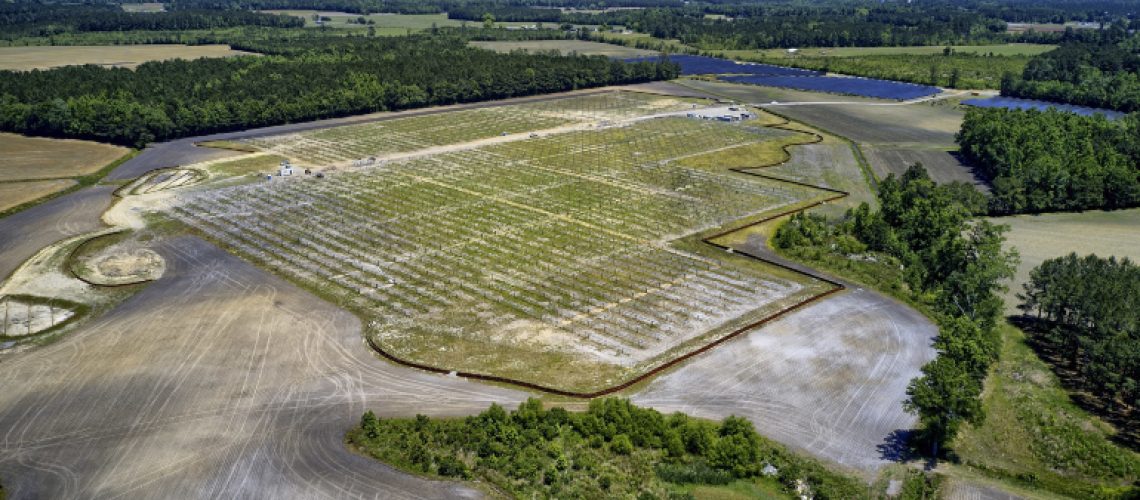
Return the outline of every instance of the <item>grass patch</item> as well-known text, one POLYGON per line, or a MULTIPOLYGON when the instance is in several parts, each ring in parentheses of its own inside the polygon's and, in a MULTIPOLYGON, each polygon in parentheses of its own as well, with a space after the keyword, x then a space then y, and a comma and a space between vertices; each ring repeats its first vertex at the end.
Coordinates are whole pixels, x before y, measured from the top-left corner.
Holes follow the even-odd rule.
POLYGON ((0 133, 0 151, 4 152, 3 162, 0 166, 0 182, 13 181, 43 180, 79 177, 95 173, 107 164, 129 152, 128 148, 88 141, 23 136, 18 134, 0 133))
POLYGON ((987 380, 984 402, 987 420, 979 427, 966 426, 953 444, 953 450, 963 464, 990 476, 1013 482, 1024 487, 1042 489, 1058 494, 1080 498, 1112 498, 1140 478, 1140 455, 1113 444, 1111 440, 1115 429, 1076 406, 1049 367, 1027 344, 1024 332, 1008 323, 1002 327, 1003 345, 1001 358, 987 380))
POLYGON ((240 158, 230 161, 221 162, 212 164, 206 168, 213 173, 227 176, 241 176, 259 174, 276 174, 279 164, 287 158, 276 155, 260 155, 247 158, 240 158))
POLYGON ((223 140, 219 140, 215 141, 206 141, 197 143, 194 145, 201 147, 230 150, 251 153, 258 152, 259 149, 249 144, 237 141, 223 140))

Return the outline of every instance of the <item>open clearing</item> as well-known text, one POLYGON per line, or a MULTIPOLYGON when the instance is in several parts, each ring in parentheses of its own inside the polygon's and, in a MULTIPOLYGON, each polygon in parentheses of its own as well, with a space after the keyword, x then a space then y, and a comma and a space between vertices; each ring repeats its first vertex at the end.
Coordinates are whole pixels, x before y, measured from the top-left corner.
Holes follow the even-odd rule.
POLYGON ((5 278, 25 261, 46 246, 66 238, 89 232, 103 227, 100 214, 111 205, 114 186, 93 186, 60 197, 23 211, 0 218, 0 235, 17 235, 17 237, 0 237, 0 279, 5 278))
POLYGON ((90 174, 95 172, 128 152, 127 148, 94 142, 66 139, 55 139, 23 136, 15 134, 0 133, 0 151, 4 152, 0 159, 0 182, 19 180, 37 180, 75 177, 90 174))
POLYGON ((1007 245, 1017 248, 1021 256, 1021 262, 1006 295, 1007 312, 1016 313, 1017 300, 1014 294, 1022 291, 1022 285, 1028 281, 1030 271, 1045 260, 1075 252, 1080 256, 1095 254, 1102 257, 1115 256, 1119 258, 1127 257, 1134 261, 1140 261, 1140 208, 1114 211, 1090 211, 1078 213, 1062 213, 992 218, 992 222, 1011 225, 1011 230, 1007 235, 1007 245))
POLYGON ((19 182, 0 182, 0 212, 41 198, 66 189, 75 185, 75 181, 66 179, 19 182))
MULTIPOLYGON (((783 57, 787 58, 806 57, 850 57, 906 54, 907 55, 942 55, 945 46, 904 46, 900 47, 844 47, 822 48, 806 48, 797 50, 794 54, 785 49, 779 49, 723 51, 722 54, 728 57, 754 55, 758 54, 768 57, 783 57)), ((1040 44, 1009 43, 999 45, 951 46, 955 53, 1006 55, 1037 55, 1055 49, 1056 45, 1040 44)))
POLYGON ((900 177, 910 165, 921 162, 927 170, 932 180, 938 183, 961 182, 972 184, 980 190, 988 191, 988 185, 960 161, 955 152, 936 149, 913 149, 886 147, 868 146, 863 149, 865 155, 875 174, 879 178, 883 178, 892 173, 900 177))
POLYGON ((499 52, 510 52, 516 50, 522 50, 530 52, 540 52, 557 51, 563 54, 568 54, 572 52, 582 55, 601 55, 610 57, 625 58, 652 56, 659 53, 653 51, 604 43, 580 40, 534 40, 532 41, 474 41, 469 43, 474 46, 499 52))
POLYGON ((95 64, 100 66, 133 68, 145 62, 174 59, 193 59, 205 57, 229 57, 243 55, 258 55, 248 52, 233 50, 227 45, 201 45, 156 44, 150 45, 63 46, 32 46, 0 47, 0 70, 19 70, 45 69, 71 65, 95 64))
MULTIPOLYGON (((274 9, 262 12, 300 17, 306 20, 306 28, 317 28, 324 27, 340 29, 366 30, 370 27, 375 28, 375 34, 381 36, 400 36, 437 27, 460 27, 466 25, 473 27, 481 27, 482 22, 449 19, 446 14, 405 14, 383 13, 364 15, 346 12, 297 9, 284 10, 274 9), (314 15, 330 18, 317 25, 314 15), (356 21, 361 17, 374 24, 361 24, 356 21)), ((516 22, 497 22, 496 25, 507 26, 532 26, 536 23, 516 22)))
POLYGON ((643 94, 610 92, 562 100, 416 117, 251 140, 267 151, 318 167, 358 164, 366 169, 316 178, 279 179, 187 196, 175 216, 251 260, 294 279, 369 318, 368 333, 387 352, 403 359, 447 369, 502 376, 565 390, 588 392, 616 385, 717 337, 828 289, 826 285, 746 259, 720 256, 712 247, 680 238, 820 195, 812 189, 734 174, 715 162, 706 167, 690 164, 687 158, 794 135, 788 131, 683 117, 698 101, 643 94))

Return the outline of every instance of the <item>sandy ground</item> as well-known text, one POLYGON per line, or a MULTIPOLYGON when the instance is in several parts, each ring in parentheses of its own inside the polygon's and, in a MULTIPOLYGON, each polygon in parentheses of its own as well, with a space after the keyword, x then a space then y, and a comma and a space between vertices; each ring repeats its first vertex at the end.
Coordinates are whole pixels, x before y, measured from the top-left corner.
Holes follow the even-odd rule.
POLYGON ((915 418, 901 410, 907 382, 919 373, 918 368, 933 357, 932 341, 937 328, 920 314, 874 292, 856 289, 817 303, 698 357, 681 369, 658 378, 633 397, 634 402, 667 411, 682 411, 697 416, 720 419, 734 414, 750 419, 762 435, 868 475, 889 462, 897 451, 893 440, 915 424, 915 418))
POLYGON ((182 498, 297 497, 452 498, 470 496, 475 492, 455 484, 425 481, 395 471, 375 461, 349 453, 342 443, 343 432, 368 408, 383 415, 461 415, 477 412, 496 401, 514 406, 524 393, 396 367, 373 358, 362 343, 356 318, 201 241, 185 238, 165 243, 161 251, 170 264, 167 275, 108 314, 55 344, 0 360, 0 379, 22 381, 0 391, 0 474, 11 498, 104 498, 111 497, 182 498))
POLYGON ((50 244, 68 237, 89 232, 102 227, 100 215, 110 204, 115 186, 94 186, 68 194, 34 207, 0 219, 0 279, 5 278, 26 260, 50 244))

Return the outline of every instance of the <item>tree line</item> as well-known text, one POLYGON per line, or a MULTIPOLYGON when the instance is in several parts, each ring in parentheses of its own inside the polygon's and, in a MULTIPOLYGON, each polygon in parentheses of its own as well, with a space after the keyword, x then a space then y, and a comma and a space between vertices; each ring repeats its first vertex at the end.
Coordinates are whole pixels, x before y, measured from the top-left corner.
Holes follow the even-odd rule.
POLYGON ((1099 115, 1090 117, 1054 110, 1043 111, 971 108, 967 112, 957 138, 962 154, 991 184, 990 211, 995 214, 1005 214, 1100 208, 1121 208, 1140 205, 1140 115, 1133 114, 1113 122, 1099 115))
POLYGON ((631 64, 598 56, 558 56, 546 54, 500 54, 467 46, 465 37, 423 36, 382 38, 350 37, 319 37, 234 41, 235 48, 268 54, 264 56, 148 62, 135 69, 71 66, 42 71, 0 72, 0 130, 35 135, 91 139, 136 146, 159 140, 361 113, 522 96, 591 87, 676 78, 678 67, 667 61, 631 64))
POLYGON ((1075 375, 1076 389, 1095 395, 1107 411, 1124 415, 1127 428, 1134 430, 1140 428, 1140 355, 1140 267, 1128 259, 1100 258, 1094 255, 1080 257, 1074 254, 1047 260, 1033 269, 1020 297, 1022 301, 1020 308, 1033 322, 1028 330, 1034 339, 1057 354, 1052 359, 1064 369, 1075 375))
POLYGON ((1103 30, 1066 31, 1062 46, 1055 50, 1036 56, 1029 61, 1019 79, 1011 75, 1002 81, 1002 95, 1051 101, 1130 112, 1140 111, 1140 36, 1127 34, 1129 27, 1122 23, 1115 23, 1103 30))
POLYGON ((15 3, 0 3, 0 29, 9 40, 20 36, 47 36, 75 32, 150 30, 185 30, 225 28, 239 26, 258 26, 276 28, 298 28, 304 26, 304 21, 295 17, 260 13, 238 10, 190 10, 149 13, 130 13, 122 11, 118 5, 63 5, 19 2, 15 3))
POLYGON ((873 210, 865 203, 848 211, 842 219, 833 222, 820 215, 799 214, 778 228, 772 240, 775 246, 795 256, 846 267, 858 262, 872 262, 868 276, 930 310, 940 329, 934 344, 939 356, 921 368, 923 374, 908 385, 906 409, 920 417, 921 429, 917 438, 935 458, 946 443, 950 442, 964 423, 979 423, 985 418, 980 396, 988 369, 997 360, 1001 343, 998 326, 1003 304, 997 293, 1003 290, 1002 281, 1011 277, 1018 258, 1016 252, 1003 250, 1004 234, 1009 228, 973 217, 984 210, 984 198, 971 186, 961 183, 935 184, 921 165, 912 165, 901 177, 889 176, 878 186, 879 209, 873 210))
POLYGON ((431 419, 420 415, 412 419, 379 419, 371 410, 363 415, 359 426, 348 432, 347 442, 381 461, 421 473, 486 481, 513 496, 532 498, 669 498, 678 493, 676 484, 726 484, 734 480, 772 476, 790 493, 801 483, 805 494, 821 499, 869 497, 867 487, 856 479, 832 472, 816 461, 794 455, 781 446, 758 435, 749 421, 732 416, 719 423, 691 418, 679 412, 666 416, 652 409, 641 408, 621 398, 593 399, 584 413, 569 412, 561 408, 544 409, 540 400, 529 399, 511 413, 496 404, 480 414, 462 419, 431 419))

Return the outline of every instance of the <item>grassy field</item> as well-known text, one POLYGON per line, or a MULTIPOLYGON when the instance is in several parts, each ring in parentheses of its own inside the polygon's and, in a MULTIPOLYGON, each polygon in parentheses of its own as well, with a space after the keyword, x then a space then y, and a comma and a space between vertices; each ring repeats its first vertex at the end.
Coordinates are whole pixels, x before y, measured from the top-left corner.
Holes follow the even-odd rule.
POLYGON ((229 45, 187 45, 158 44, 154 45, 90 46, 42 46, 0 47, 0 70, 18 70, 45 69, 70 65, 93 64, 103 66, 132 68, 149 61, 176 59, 192 59, 204 57, 228 57, 254 54, 230 49, 229 45))
POLYGON ((1009 245, 1017 248, 1021 255, 1021 262, 1006 297, 1008 313, 1016 312, 1016 293, 1022 291, 1021 285, 1027 281, 1031 270, 1045 260, 1075 252, 1079 255, 1096 254, 1103 257, 1112 256, 1140 261, 1140 208, 1115 211, 1092 211, 1077 213, 1063 213, 993 218, 993 222, 1011 225, 1012 230, 1007 236, 1009 245))
POLYGON ((578 40, 535 40, 533 41, 475 41, 470 43, 475 46, 500 52, 509 52, 515 50, 523 50, 531 52, 544 52, 555 50, 565 54, 572 52, 583 55, 601 55, 612 57, 627 58, 657 55, 658 52, 597 42, 578 40))
POLYGON ((952 449, 966 467, 982 474, 1007 481, 1022 488, 1039 489, 1074 498, 1093 498, 1112 488, 1130 484, 1140 478, 1140 455, 1115 445, 1111 441, 1114 429, 1074 405, 1052 371, 1025 343, 1025 334, 1011 325, 1005 325, 1002 330, 1004 341, 1000 360, 987 379, 984 400, 986 419, 980 427, 967 426, 953 443, 952 449))
POLYGON ((165 11, 164 4, 155 2, 146 2, 142 3, 125 3, 121 4, 122 10, 126 12, 139 13, 152 13, 165 11))
POLYGON ((178 217, 250 259, 278 271, 366 317, 371 337, 392 354, 430 365, 510 377, 571 390, 595 390, 624 381, 672 356, 824 289, 825 285, 742 258, 726 258, 712 247, 680 238, 819 195, 812 190, 727 172, 721 162, 703 161, 698 165, 675 160, 787 137, 791 132, 678 117, 643 120, 646 115, 690 109, 695 101, 647 94, 607 93, 551 101, 416 117, 316 131, 254 141, 273 153, 321 166, 376 155, 369 168, 316 179, 275 180, 205 193, 178 209, 178 217), (536 138, 524 134, 529 130, 548 130, 536 138))
MULTIPOLYGON (((754 55, 772 58, 784 58, 793 59, 799 57, 853 57, 883 55, 943 55, 944 46, 906 46, 902 47, 851 47, 809 48, 799 49, 794 53, 790 53, 785 49, 724 51, 723 55, 730 57, 744 57, 754 55)), ((989 54, 1002 56, 1017 55, 1033 56, 1054 49, 1056 45, 1011 43, 998 45, 964 46, 957 45, 951 47, 955 53, 984 55, 989 54)))
POLYGON ((0 213, 12 208, 64 190, 75 185, 75 181, 68 179, 56 179, 54 180, 14 182, 0 182, 0 213))
MULTIPOLYGON (((449 19, 446 14, 394 14, 384 13, 365 15, 332 11, 302 10, 265 10, 266 13, 289 15, 304 18, 306 22, 306 28, 318 28, 322 26, 337 29, 365 30, 374 26, 376 35, 385 36, 401 36, 413 32, 427 30, 433 27, 460 27, 465 25, 473 27, 481 27, 481 22, 465 21, 449 19), (314 15, 331 18, 318 25, 314 19, 314 15), (360 24, 356 21, 361 17, 375 24, 360 24)), ((495 25, 508 26, 530 26, 536 23, 514 22, 502 22, 495 25)))
POLYGON ((86 141, 30 137, 0 132, 0 151, 4 152, 0 160, 0 182, 23 180, 39 180, 77 177, 93 173, 112 161, 126 154, 128 149, 122 147, 86 141))

